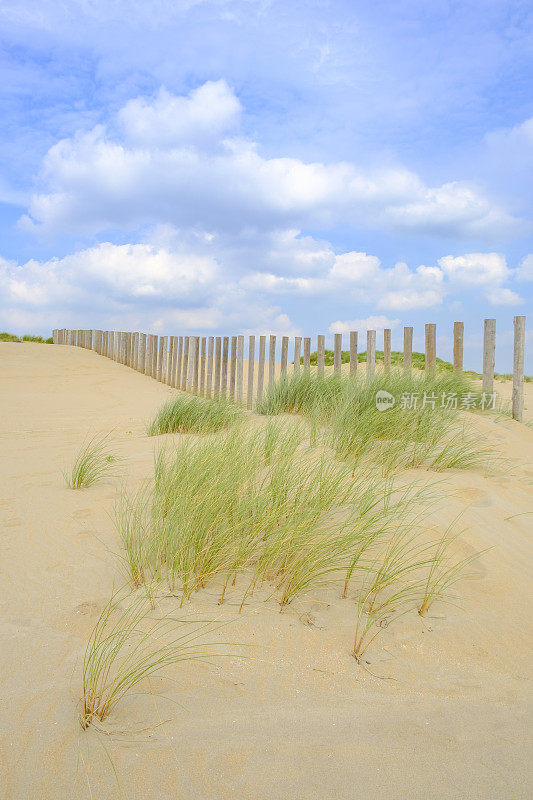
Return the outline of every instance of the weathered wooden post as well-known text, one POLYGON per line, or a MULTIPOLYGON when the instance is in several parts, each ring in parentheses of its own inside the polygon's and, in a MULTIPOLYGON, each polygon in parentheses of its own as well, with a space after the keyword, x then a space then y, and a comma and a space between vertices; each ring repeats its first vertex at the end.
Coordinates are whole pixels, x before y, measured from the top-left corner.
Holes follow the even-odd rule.
POLYGON ((386 373, 390 372, 391 364, 391 329, 384 329, 384 372, 386 373))
POLYGON ((376 341, 376 330, 367 330, 367 341, 366 364, 366 378, 369 380, 373 379, 375 374, 375 363, 376 341))
POLYGON ((139 350, 138 369, 140 373, 145 373, 146 348, 146 334, 140 332, 139 337, 139 350))
POLYGON ((287 371, 288 351, 289 337, 283 335, 282 339, 281 354, 280 367, 280 371, 281 377, 286 377, 287 371))
POLYGON ((144 374, 149 376, 150 374, 152 359, 153 336, 150 334, 146 334, 146 344, 145 363, 144 374))
POLYGON ((270 335, 269 346, 269 357, 268 380, 268 386, 270 387, 273 383, 275 379, 275 362, 276 340, 276 335, 270 335))
POLYGON ((249 335, 248 358, 247 392, 247 408, 252 409, 253 399, 254 368, 255 356, 255 335, 249 335))
POLYGON ((229 390, 229 396, 230 400, 235 401, 235 391, 236 369, 237 345, 237 337, 232 335, 231 340, 231 348, 230 367, 229 390))
POLYGON ((215 353, 214 376, 214 381, 213 394, 217 397, 220 393, 221 374, 222 368, 221 360, 222 346, 222 342, 221 337, 216 337, 215 342, 215 353))
POLYGON ((310 372, 310 365, 311 343, 311 337, 305 337, 303 344, 303 370, 309 372, 310 372))
POLYGON ((358 335, 357 331, 350 331, 350 376, 355 377, 357 372, 358 362, 358 335))
POLYGON ((244 346, 244 335, 239 335, 237 339, 237 358, 236 381, 236 397, 237 401, 242 402, 243 398, 243 368, 244 346))
POLYGON ((334 373, 341 373, 342 357, 342 333, 334 333, 334 373))
POLYGON ((182 336, 178 336, 178 349, 173 381, 174 388, 181 389, 181 374, 183 357, 184 337, 182 336))
POLYGON ((153 359, 152 368, 152 378, 157 380, 157 375, 159 355, 159 335, 154 335, 153 359))
POLYGON ((436 368, 436 324, 430 323, 425 324, 425 370, 427 375, 434 375, 436 368))
POLYGON ((298 336, 295 336, 294 341, 294 373, 299 373, 301 368, 301 351, 302 337, 298 336))
POLYGON ((189 360, 190 338, 189 336, 184 336, 184 344, 182 360, 182 367, 181 376, 180 387, 183 391, 187 391, 187 384, 188 374, 189 360))
POLYGON ((463 370, 463 348, 464 326, 464 322, 454 322, 453 331, 453 369, 455 373, 460 374, 463 370))
POLYGON ((317 371, 319 375, 324 375, 325 361, 325 335, 318 335, 317 340, 317 371))
POLYGON ((257 398, 258 402, 262 398, 264 383, 265 362, 266 348, 266 335, 261 335, 259 342, 258 369, 257 392, 257 398))
POLYGON ((413 331, 413 327, 404 327, 404 343, 403 364, 403 368, 405 372, 411 372, 412 368, 412 351, 413 331))
POLYGON ((192 391, 194 394, 198 394, 199 376, 199 366, 200 338, 196 335, 193 339, 192 369, 192 391))
POLYGON ((512 414, 513 418, 519 422, 523 421, 524 391, 524 357, 525 335, 525 316, 514 316, 514 339, 513 362, 512 414))
POLYGON ((162 335, 159 339, 158 364, 157 369, 157 380, 160 382, 165 382, 166 378, 167 358, 167 337, 162 335))
POLYGON ((213 336, 208 337, 208 348, 206 378, 206 397, 211 398, 213 394, 213 368, 214 350, 214 346, 215 340, 213 336))
POLYGON ((199 391, 200 395, 205 396, 205 389, 206 367, 206 337, 201 337, 200 356, 200 370, 199 391))
POLYGON ((175 353, 176 339, 175 335, 168 338, 168 359, 167 364, 166 379, 165 381, 167 385, 172 386, 174 370, 176 351, 175 353))
POLYGON ((205 397, 213 397, 213 361, 215 354, 215 336, 210 336, 207 342, 207 365, 205 387, 205 397))
POLYGON ((227 397, 228 379, 228 368, 229 346, 229 336, 224 336, 222 342, 222 352, 221 375, 221 380, 220 393, 223 397, 227 397))
POLYGON ((496 319, 484 319, 484 326, 483 355, 483 366, 482 391, 488 394, 492 394, 494 387, 495 348, 496 334, 496 319))

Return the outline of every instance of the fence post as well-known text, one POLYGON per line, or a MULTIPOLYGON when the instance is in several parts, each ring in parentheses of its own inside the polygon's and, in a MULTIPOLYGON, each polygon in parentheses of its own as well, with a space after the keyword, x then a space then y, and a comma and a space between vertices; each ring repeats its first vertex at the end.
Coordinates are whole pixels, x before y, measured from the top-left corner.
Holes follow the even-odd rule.
POLYGON ((139 372, 144 373, 145 371, 146 349, 146 334, 140 332, 139 337, 139 351, 138 368, 139 372))
POLYGON ((168 354, 167 368, 166 375, 166 384, 171 386, 173 377, 175 358, 176 352, 175 354, 176 336, 170 336, 168 340, 169 345, 168 354))
POLYGON ((200 360, 200 376, 199 391, 200 395, 205 396, 205 389, 206 367, 206 337, 201 337, 200 360))
POLYGON ((249 335, 248 358, 247 392, 247 408, 252 409, 253 397, 254 367, 255 355, 255 335, 249 335))
POLYGON ((183 352, 184 336, 178 336, 177 353, 177 357, 174 372, 173 381, 174 388, 181 389, 181 373, 183 356, 183 352))
POLYGON ((341 373, 342 355, 342 333, 335 333, 334 338, 334 373, 341 373))
POLYGON ((275 361, 276 339, 276 335, 270 335, 269 346, 269 357, 268 380, 268 386, 270 387, 275 379, 275 361))
POLYGON ((375 372, 375 362, 376 340, 376 330, 367 330, 367 341, 366 364, 366 379, 373 379, 375 372))
POLYGON ((483 355, 483 368, 482 391, 488 394, 492 394, 494 386, 495 347, 496 333, 496 319, 484 319, 484 326, 483 355))
POLYGON ((434 375, 436 367, 436 324, 430 323, 425 324, 425 370, 427 375, 434 375))
POLYGON ((182 357, 181 374, 180 387, 183 391, 187 391, 188 366, 189 358, 190 337, 186 336, 184 339, 183 355, 182 357))
POLYGON ((384 372, 386 373, 390 372, 391 364, 391 329, 384 329, 384 372))
POLYGON ((159 340, 158 366, 157 371, 157 380, 161 382, 166 382, 167 356, 167 336, 161 336, 159 340))
POLYGON ((319 375, 324 375, 325 361, 325 335, 318 335, 317 340, 317 371, 319 375))
POLYGON ((303 344, 304 345, 303 350, 303 367, 304 371, 310 372, 310 365, 311 343, 311 337, 305 337, 303 344))
POLYGON ((257 392, 257 399, 258 401, 262 398, 264 382, 265 363, 266 345, 266 335, 260 336, 259 345, 258 371, 257 392))
POLYGON ((236 397, 237 401, 241 402, 243 398, 243 367, 244 345, 244 335, 239 335, 237 339, 237 358, 236 381, 236 397))
POLYGON ((196 394, 198 393, 199 377, 199 367, 200 337, 196 336, 193 339, 192 368, 192 392, 196 394))
POLYGON ((280 371, 281 377, 285 377, 287 372, 288 351, 289 337, 283 335, 282 339, 281 354, 280 367, 280 371))
POLYGON ((525 334, 525 316, 514 316, 514 339, 513 362, 513 378, 512 401, 512 415, 515 420, 522 423, 523 417, 524 393, 524 356, 525 334))
POLYGON ((298 336, 295 336, 294 343, 294 373, 299 373, 301 366, 300 362, 301 358, 301 347, 302 337, 298 336))
POLYGON ((357 371, 358 363, 358 333, 355 331, 350 331, 350 376, 355 377, 357 371))
POLYGON ((152 368, 152 377, 157 380, 157 376, 159 356, 159 341, 160 337, 158 335, 154 335, 153 361, 152 368))
POLYGON ((216 337, 215 342, 215 354, 214 377, 214 381, 213 392, 214 396, 218 396, 220 392, 221 372, 221 360, 222 342, 221 337, 216 337))
POLYGON ((207 398, 211 398, 213 391, 213 370, 214 348, 214 343, 215 341, 214 336, 209 336, 208 339, 207 367, 206 370, 206 388, 205 395, 207 398))
POLYGON ((413 331, 413 327, 404 327, 404 342, 403 365, 403 369, 407 372, 411 372, 412 366, 412 351, 413 331))
POLYGON ((453 331, 453 368, 454 372, 460 374, 463 370, 463 348, 464 326, 464 322, 454 322, 453 331))
POLYGON ((236 365, 237 349, 237 337, 232 335, 231 340, 230 370, 229 387, 229 397, 234 402, 235 398, 236 365))
POLYGON ((229 340, 229 336, 224 336, 222 342, 222 352, 221 375, 221 381, 220 392, 223 397, 227 397, 228 371, 229 340))

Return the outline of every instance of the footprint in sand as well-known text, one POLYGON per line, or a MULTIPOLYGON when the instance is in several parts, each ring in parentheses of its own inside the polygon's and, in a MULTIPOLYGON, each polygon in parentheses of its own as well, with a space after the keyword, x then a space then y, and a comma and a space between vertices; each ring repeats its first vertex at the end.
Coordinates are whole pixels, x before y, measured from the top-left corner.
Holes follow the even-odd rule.
POLYGON ((89 517, 91 513, 91 509, 79 509, 81 510, 74 511, 72 514, 73 517, 77 519, 85 519, 89 517))

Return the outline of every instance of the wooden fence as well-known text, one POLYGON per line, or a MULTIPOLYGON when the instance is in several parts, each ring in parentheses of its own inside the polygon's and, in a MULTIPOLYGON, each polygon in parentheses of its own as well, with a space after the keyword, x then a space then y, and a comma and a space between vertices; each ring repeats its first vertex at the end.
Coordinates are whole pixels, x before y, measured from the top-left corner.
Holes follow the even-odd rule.
MULTIPOLYGON (((237 401, 246 401, 250 409, 254 397, 261 398, 265 388, 278 378, 288 374, 290 338, 286 336, 281 337, 280 362, 276 360, 277 336, 248 336, 248 360, 244 361, 245 339, 244 335, 216 337, 182 336, 160 336, 136 332, 55 329, 53 333, 54 344, 71 345, 90 349, 177 389, 188 391, 207 397, 222 395, 237 401)), ((515 316, 514 321, 514 336, 512 416, 522 422, 524 399, 524 366, 525 316, 515 316)), ((482 393, 492 394, 494 390, 496 323, 495 319, 486 319, 484 323, 482 393)), ((312 338, 295 336, 293 340, 293 371, 311 370, 312 338)), ((425 324, 425 371, 430 374, 436 371, 436 324, 425 324)), ((456 373, 463 372, 463 348, 464 322, 455 322, 453 328, 453 368, 456 373)), ((373 377, 376 366, 376 331, 369 329, 366 333, 366 376, 373 377)), ((413 327, 404 327, 403 370, 412 370, 413 327)), ((355 377, 358 367, 358 332, 353 330, 349 335, 349 373, 355 377)), ((317 372, 323 375, 325 367, 325 336, 319 334, 316 338, 317 372)), ((391 329, 385 329, 383 333, 384 372, 391 368, 391 329)), ((333 371, 340 372, 343 334, 335 334, 333 371)))

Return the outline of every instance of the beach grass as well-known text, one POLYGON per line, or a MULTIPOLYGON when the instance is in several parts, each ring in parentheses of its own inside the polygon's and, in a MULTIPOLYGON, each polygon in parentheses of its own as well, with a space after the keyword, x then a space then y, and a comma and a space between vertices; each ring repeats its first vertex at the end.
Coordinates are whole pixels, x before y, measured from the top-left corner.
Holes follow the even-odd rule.
POLYGON ((152 436, 170 433, 187 433, 206 434, 215 432, 232 424, 242 415, 242 409, 236 404, 230 402, 223 398, 208 399, 192 395, 180 394, 164 405, 158 412, 148 428, 148 434, 152 436))
POLYGON ((109 434, 104 435, 95 435, 82 447, 69 471, 64 473, 65 480, 69 488, 74 489, 86 488, 116 473, 117 456, 109 448, 109 434))
POLYGON ((363 377, 354 379, 336 374, 324 376, 304 372, 280 380, 270 386, 264 396, 256 405, 256 412, 270 416, 286 413, 300 414, 310 422, 310 441, 316 443, 319 439, 333 449, 341 459, 348 461, 355 467, 365 462, 380 465, 384 474, 392 474, 399 469, 424 467, 438 471, 449 468, 475 468, 486 464, 491 455, 473 433, 465 435, 463 417, 458 413, 462 397, 472 392, 472 382, 466 377, 447 372, 430 377, 393 370, 389 374, 381 373, 369 380, 363 377), (381 391, 393 396, 395 403, 384 411, 376 406, 376 394, 381 391))
POLYGON ((85 651, 82 670, 82 696, 79 723, 84 730, 90 726, 104 721, 124 698, 140 688, 139 684, 148 679, 162 674, 167 668, 180 662, 207 658, 216 653, 217 648, 198 641, 213 627, 210 622, 179 619, 172 613, 155 613, 144 594, 133 594, 123 590, 114 593, 103 609, 89 638, 85 651))

